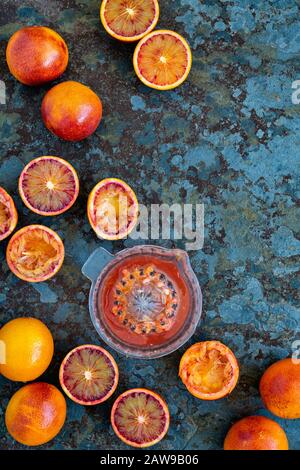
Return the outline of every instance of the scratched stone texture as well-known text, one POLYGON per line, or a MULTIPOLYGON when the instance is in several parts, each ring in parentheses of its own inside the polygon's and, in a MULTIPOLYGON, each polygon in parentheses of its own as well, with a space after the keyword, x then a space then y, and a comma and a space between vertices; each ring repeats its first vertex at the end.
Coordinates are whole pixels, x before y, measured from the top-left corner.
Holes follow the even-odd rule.
MULTIPOLYGON (((42 379, 57 385, 60 361, 71 348, 87 342, 102 344, 92 326, 88 311, 89 282, 81 275, 82 264, 96 247, 102 246, 115 253, 136 243, 130 239, 123 242, 99 242, 89 226, 85 212, 87 196, 94 184, 104 177, 113 176, 126 180, 136 190, 140 203, 205 203, 205 244, 203 250, 190 252, 191 260, 204 292, 203 319, 190 343, 206 339, 219 339, 233 349, 242 367, 239 384, 229 398, 211 403, 200 401, 188 394, 177 375, 179 360, 186 347, 165 358, 152 361, 130 360, 113 352, 121 371, 118 392, 137 386, 153 388, 167 399, 171 414, 171 426, 167 437, 157 445, 157 449, 220 449, 230 424, 248 414, 267 414, 259 397, 258 384, 264 369, 273 362, 291 354, 293 341, 300 336, 299 286, 300 224, 300 106, 292 105, 292 82, 300 77, 300 25, 299 2, 290 0, 161 0, 160 27, 176 30, 188 39, 192 48, 194 61, 189 80, 177 90, 163 93, 148 89, 136 79, 131 62, 133 47, 116 42, 105 33, 99 21, 99 0, 2 0, 0 12, 0 79, 6 83, 7 103, 0 106, 0 183, 14 196, 20 216, 19 227, 32 223, 43 223, 58 231, 65 241, 66 259, 61 272, 50 282, 32 285, 20 281, 10 272, 5 261, 6 241, 0 244, 0 303, 1 325, 13 318, 24 315, 40 318, 50 327, 55 339, 55 354, 52 364, 42 379), (82 143, 65 143, 51 135, 43 126, 39 110, 42 97, 49 86, 34 89, 22 86, 9 75, 5 60, 5 48, 10 35, 22 25, 48 25, 59 32, 69 44, 70 66, 62 79, 78 80, 92 87, 101 97, 104 107, 104 118, 96 133, 82 143), (17 179, 24 165, 36 156, 59 155, 72 163, 80 175, 81 189, 79 200, 71 210, 62 216, 46 219, 32 213, 23 206, 17 191, 17 179)), ((68 401, 68 417, 61 434, 42 448, 49 449, 126 449, 109 426, 111 399, 106 404, 88 409, 68 401)), ((4 415, 9 398, 21 385, 2 378, 0 382, 0 448, 5 449, 25 448, 11 439, 5 430, 4 415)), ((300 422, 275 419, 285 428, 292 449, 300 449, 300 422)), ((183 242, 154 241, 166 247, 184 247, 183 242)))

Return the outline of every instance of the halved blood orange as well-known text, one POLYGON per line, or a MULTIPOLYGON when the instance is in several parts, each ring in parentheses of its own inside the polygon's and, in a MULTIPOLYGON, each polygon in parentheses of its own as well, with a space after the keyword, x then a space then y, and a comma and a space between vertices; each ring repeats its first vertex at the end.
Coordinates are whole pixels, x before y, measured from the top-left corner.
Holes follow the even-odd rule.
POLYGON ((23 170, 19 179, 19 191, 22 199, 25 205, 34 212, 46 216, 52 216, 61 214, 69 209, 75 202, 79 193, 79 182, 77 174, 75 170, 68 162, 61 158, 52 156, 42 156, 31 161, 23 170))
POLYGON ((107 400, 114 392, 117 386, 119 377, 118 367, 114 359, 109 352, 99 346, 87 344, 77 347, 70 351, 64 359, 61 365, 59 375, 60 383, 62 388, 69 398, 75 402, 82 405, 97 405, 107 400))
POLYGON ((150 33, 142 39, 138 43, 134 52, 133 61, 134 68, 137 75, 142 82, 149 87, 159 90, 169 90, 177 87, 185 81, 190 71, 192 64, 192 55, 190 47, 186 40, 176 32, 168 30, 157 30, 150 33))
POLYGON ((239 375, 239 368, 238 363, 232 351, 225 345, 217 341, 206 341, 193 344, 184 354, 180 362, 179 371, 179 375, 182 381, 190 393, 203 400, 214 400, 222 398, 230 394, 235 387, 237 383, 239 375))
POLYGON ((16 232, 10 240, 7 248, 6 257, 8 265, 12 272, 21 279, 28 282, 41 282, 51 278, 57 273, 63 264, 64 256, 64 246, 62 241, 58 234, 46 226, 40 225, 31 225, 23 228, 16 232))
POLYGON ((14 230, 17 224, 18 220, 18 216, 16 208, 13 200, 9 194, 8 194, 4 188, 0 187, 0 241, 1 241, 8 237, 14 230))
POLYGON ((137 222, 139 209, 137 199, 135 194, 131 187, 123 181, 116 178, 108 178, 101 181, 94 187, 89 196, 88 200, 87 211, 89 222, 99 238, 110 240, 116 240, 124 238, 132 231, 137 222))
POLYGON ((164 400, 156 393, 150 390, 141 388, 135 388, 127 391, 120 395, 115 402, 112 408, 111 415, 111 423, 115 433, 122 441, 131 446, 141 448, 148 447, 154 445, 164 438, 169 428, 170 418, 168 407, 164 400))
POLYGON ((132 42, 140 39, 153 30, 157 23, 159 16, 159 5, 157 0, 103 0, 100 9, 100 15, 101 21, 105 29, 112 37, 125 42, 132 42))

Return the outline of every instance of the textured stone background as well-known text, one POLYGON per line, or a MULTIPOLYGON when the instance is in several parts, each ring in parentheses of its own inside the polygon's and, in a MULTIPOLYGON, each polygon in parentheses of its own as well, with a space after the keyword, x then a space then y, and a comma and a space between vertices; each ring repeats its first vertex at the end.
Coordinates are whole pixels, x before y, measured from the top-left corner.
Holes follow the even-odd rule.
MULTIPOLYGON (((45 321, 54 334, 56 351, 53 363, 43 378, 56 384, 59 365, 66 352, 75 346, 87 342, 100 343, 89 319, 88 302, 89 283, 81 276, 81 267, 88 256, 99 244, 114 252, 133 244, 132 240, 113 243, 100 243, 90 228, 85 213, 87 195, 96 182, 106 176, 120 176, 132 185, 142 203, 204 202, 206 207, 204 250, 191 253, 192 263, 204 291, 204 319, 191 342, 206 339, 219 339, 232 348, 240 361, 241 375, 238 386, 229 398, 212 403, 201 402, 189 395, 177 377, 178 362, 185 347, 168 357, 149 362, 130 360, 114 354, 120 366, 121 374, 118 392, 134 386, 145 386, 155 389, 167 398, 172 417, 169 435, 156 447, 166 449, 220 449, 228 427, 233 421, 252 413, 267 414, 258 395, 258 383, 264 369, 275 360, 290 355, 292 342, 299 337, 300 323, 299 298, 300 210, 299 206, 300 142, 300 107, 291 104, 291 82, 300 78, 300 29, 299 2, 290 0, 162 0, 159 26, 177 30, 189 40, 194 53, 194 65, 188 81, 176 91, 161 93, 147 89, 136 79, 131 65, 132 47, 111 40, 101 27, 98 16, 99 0, 2 0, 0 15, 0 73, 7 86, 7 106, 0 106, 0 183, 14 196, 20 215, 19 227, 40 221, 58 231, 66 243, 65 265, 55 280, 35 286, 21 282, 9 272, 4 255, 6 243, 0 245, 0 301, 1 323, 21 315, 35 316, 45 321), (63 79, 74 79, 91 86, 104 101, 104 119, 96 134, 82 143, 63 143, 46 131, 41 120, 39 106, 47 87, 34 89, 23 87, 9 75, 5 61, 5 46, 10 35, 21 25, 42 24, 56 29, 67 41, 70 52, 70 65, 63 79), (36 216, 23 206, 17 193, 17 179, 24 165, 36 156, 59 155, 69 160, 80 173, 81 193, 78 203, 66 214, 50 220, 36 216)), ((51 449, 121 449, 125 447, 114 435, 109 423, 110 402, 94 408, 84 408, 68 401, 68 418, 62 433, 44 448, 51 449)), ((7 435, 4 423, 4 412, 9 398, 21 385, 0 379, 0 448, 23 449, 7 435)), ((279 421, 287 432, 292 449, 300 448, 300 421, 279 421)), ((162 245, 171 247, 175 243, 162 241, 162 245)))

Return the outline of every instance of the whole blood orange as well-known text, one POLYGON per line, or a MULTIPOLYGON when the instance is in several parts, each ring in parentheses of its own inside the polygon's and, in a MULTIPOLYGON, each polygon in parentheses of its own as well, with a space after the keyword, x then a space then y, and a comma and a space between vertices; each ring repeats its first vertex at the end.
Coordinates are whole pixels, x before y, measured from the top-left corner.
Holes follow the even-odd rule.
POLYGON ((177 87, 185 81, 191 69, 192 63, 192 55, 190 47, 185 39, 177 33, 169 30, 155 30, 140 40, 135 49, 133 59, 133 63, 135 71, 139 79, 147 86, 159 90, 169 90, 177 87))
POLYGON ((102 103, 98 96, 88 87, 78 82, 72 81, 66 81, 55 86, 48 91, 43 99, 41 111, 43 120, 46 127, 54 134, 60 138, 69 141, 79 141, 84 139, 91 135, 97 129, 102 117, 102 103))
POLYGON ((64 424, 66 416, 66 402, 63 395, 55 386, 41 382, 26 385, 17 391, 10 400, 7 407, 5 417, 6 426, 9 433, 16 441, 28 446, 36 446, 44 444, 54 438, 60 431, 64 424))
POLYGON ((119 374, 117 364, 111 355, 104 349, 95 345, 84 345, 76 348, 69 352, 62 362, 59 375, 61 386, 65 393, 74 401, 82 405, 97 405, 107 400, 114 392, 117 386, 119 374))
POLYGON ((232 351, 225 345, 217 341, 207 341, 194 344, 185 352, 181 359, 179 369, 179 375, 182 381, 190 393, 203 400, 214 400, 222 398, 231 393, 237 383, 239 375, 239 368, 238 363, 232 351))
POLYGON ((106 31, 113 37, 121 41, 130 42, 136 41, 140 39, 155 28, 159 17, 159 5, 157 0, 103 0, 101 5, 100 12, 101 21, 106 31))
POLYGON ((8 237, 14 230, 17 224, 18 216, 16 208, 13 200, 10 195, 6 192, 4 188, 0 187, 0 241, 1 241, 8 237))
POLYGON ((87 212, 89 222, 99 238, 110 240, 115 240, 125 238, 133 229, 137 222, 139 209, 136 195, 129 185, 122 181, 116 178, 108 178, 99 182, 93 189, 90 194, 88 199, 87 212))
POLYGON ((233 425, 226 436, 224 443, 224 450, 273 450, 288 450, 288 442, 287 437, 283 429, 274 421, 263 416, 250 416, 240 420, 233 425))
POLYGON ((265 406, 274 414, 285 419, 295 419, 300 418, 300 364, 290 358, 286 358, 275 363, 268 368, 263 375, 260 382, 260 393, 265 406))
POLYGON ((56 232, 45 226, 39 225, 31 225, 23 228, 16 232, 10 240, 7 248, 6 257, 8 265, 12 272, 21 279, 28 282, 41 282, 51 278, 59 271, 63 263, 64 257, 64 246, 62 241, 56 232))
POLYGON ((166 434, 169 428, 170 418, 168 407, 164 400, 157 394, 150 390, 141 388, 129 390, 120 395, 115 402, 112 408, 111 415, 111 422, 115 433, 122 441, 131 446, 141 448, 152 446, 159 442, 166 434))
POLYGON ((5 348, 5 362, 0 364, 0 371, 2 375, 11 380, 25 382, 34 380, 40 376, 48 367, 52 359, 54 350, 54 346, 52 334, 44 323, 35 318, 20 317, 10 321, 3 326, 0 331, 0 340, 5 348))
POLYGON ((13 76, 22 83, 26 85, 39 85, 56 79, 66 70, 68 63, 68 48, 61 36, 51 29, 41 26, 25 27, 17 31, 9 40, 6 52, 6 57, 8 66, 13 76))
POLYGON ((33 160, 25 167, 20 176, 19 181, 19 190, 22 200, 28 208, 40 215, 49 216, 59 215, 70 209, 77 199, 79 192, 79 182, 77 174, 74 168, 66 161, 58 157, 50 156, 43 156, 33 160))

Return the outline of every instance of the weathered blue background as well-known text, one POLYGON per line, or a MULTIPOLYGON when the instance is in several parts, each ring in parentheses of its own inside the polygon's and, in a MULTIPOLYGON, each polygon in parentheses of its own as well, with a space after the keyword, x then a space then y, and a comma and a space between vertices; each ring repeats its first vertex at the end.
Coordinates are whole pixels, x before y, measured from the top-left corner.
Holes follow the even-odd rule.
MULTIPOLYGON (((166 358, 149 362, 128 360, 114 353, 122 371, 118 393, 130 387, 143 386, 153 388, 167 398, 172 417, 169 435, 156 447, 167 449, 220 449, 227 430, 232 422, 248 414, 266 413, 258 395, 258 383, 264 369, 273 361, 291 354, 291 344, 300 334, 299 298, 300 210, 299 206, 300 144, 300 107, 291 103, 291 82, 300 78, 300 27, 299 2, 290 0, 205 0, 161 0, 160 27, 173 29, 183 34, 189 41, 193 50, 194 64, 188 81, 178 90, 162 93, 145 88, 135 77, 131 62, 133 48, 114 41, 105 34, 98 17, 99 0, 2 0, 0 15, 0 77, 7 84, 7 106, 0 106, 0 183, 14 196, 20 215, 19 227, 38 221, 50 226, 62 235, 66 246, 66 262, 58 276, 50 282, 34 286, 20 281, 9 272, 4 255, 6 243, 1 244, 0 302, 1 324, 20 315, 33 315, 45 321, 54 334, 56 349, 54 360, 44 379, 56 384, 59 365, 64 355, 74 346, 87 342, 99 342, 89 319, 87 302, 89 285, 81 274, 81 266, 88 256, 99 244, 114 252, 134 242, 100 243, 90 228, 85 213, 87 195, 96 182, 107 176, 120 176, 132 185, 142 203, 204 202, 206 206, 206 235, 204 251, 191 252, 192 263, 204 291, 204 320, 190 343, 204 339, 219 339, 231 347, 240 361, 241 375, 238 386, 229 398, 211 403, 202 402, 189 395, 177 377, 179 359, 186 347, 166 358), (9 75, 5 62, 5 46, 10 35, 22 25, 43 24, 54 28, 66 38, 70 51, 70 65, 64 78, 77 80, 91 86, 104 101, 104 119, 96 134, 84 142, 75 144, 61 142, 44 129, 39 110, 42 97, 48 87, 33 89, 21 86, 9 75), (78 203, 66 214, 49 220, 29 212, 22 204, 17 192, 17 179, 24 165, 36 156, 59 155, 69 160, 80 173, 81 193, 78 203)), ((54 449, 121 449, 125 447, 114 435, 109 423, 110 402, 94 408, 84 408, 68 401, 68 418, 62 433, 44 448, 54 449)), ((1 378, 0 448, 24 448, 12 440, 5 431, 4 414, 9 397, 21 386, 1 378)), ((291 448, 300 448, 300 421, 279 421, 287 432, 291 448)), ((166 246, 173 246, 173 242, 161 242, 166 246)))

